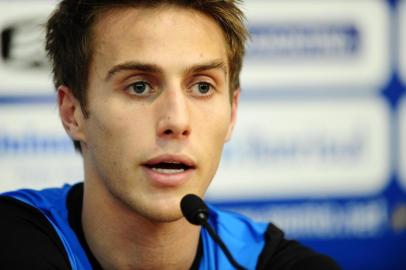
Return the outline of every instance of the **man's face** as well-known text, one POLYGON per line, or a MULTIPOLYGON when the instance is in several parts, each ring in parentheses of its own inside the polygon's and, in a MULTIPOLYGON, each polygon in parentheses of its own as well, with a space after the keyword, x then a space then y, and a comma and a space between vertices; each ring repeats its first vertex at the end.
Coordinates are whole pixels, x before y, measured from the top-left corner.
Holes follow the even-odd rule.
POLYGON ((108 195, 122 203, 140 215, 156 221, 170 221, 180 218, 179 202, 182 197, 190 192, 203 196, 216 171, 225 141, 229 138, 235 119, 238 91, 230 105, 229 74, 225 41, 220 28, 209 18, 194 11, 173 7, 163 7, 156 9, 117 9, 104 14, 95 25, 93 44, 94 51, 89 75, 88 96, 89 119, 83 119, 83 132, 82 145, 85 163, 86 184, 102 187, 108 195))

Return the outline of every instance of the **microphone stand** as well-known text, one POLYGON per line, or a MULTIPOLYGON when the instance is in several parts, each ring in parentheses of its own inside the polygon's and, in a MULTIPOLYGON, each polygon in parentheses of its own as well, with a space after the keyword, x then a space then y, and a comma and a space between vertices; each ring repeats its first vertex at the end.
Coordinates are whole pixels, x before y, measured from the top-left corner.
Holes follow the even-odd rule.
POLYGON ((207 217, 204 213, 199 213, 197 217, 201 222, 201 224, 206 230, 212 238, 220 247, 228 259, 231 264, 238 270, 247 270, 243 267, 235 260, 230 252, 224 243, 207 221, 207 217))
POLYGON ((208 218, 209 214, 208 208, 202 199, 196 195, 192 194, 188 194, 183 197, 181 201, 180 206, 182 212, 185 218, 192 224, 196 225, 200 225, 204 227, 214 241, 219 245, 221 249, 224 253, 231 264, 238 270, 247 270, 239 264, 234 258, 224 243, 208 222, 208 218))

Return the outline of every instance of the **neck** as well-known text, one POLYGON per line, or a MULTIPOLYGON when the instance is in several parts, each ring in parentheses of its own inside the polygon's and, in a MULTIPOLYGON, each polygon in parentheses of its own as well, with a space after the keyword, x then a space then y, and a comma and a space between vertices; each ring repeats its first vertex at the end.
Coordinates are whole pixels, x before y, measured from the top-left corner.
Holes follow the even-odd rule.
POLYGON ((104 269, 190 269, 196 255, 199 238, 200 227, 189 224, 184 218, 171 222, 157 222, 151 221, 139 215, 105 191, 103 187, 85 184, 82 217, 82 224, 85 237, 91 250, 104 269))

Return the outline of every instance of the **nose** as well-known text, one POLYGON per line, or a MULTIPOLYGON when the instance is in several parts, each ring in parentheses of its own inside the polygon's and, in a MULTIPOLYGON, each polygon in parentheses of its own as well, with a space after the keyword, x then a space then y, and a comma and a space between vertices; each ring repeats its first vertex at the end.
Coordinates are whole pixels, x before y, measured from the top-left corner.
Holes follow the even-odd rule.
POLYGON ((183 91, 176 89, 173 89, 165 91, 165 89, 159 99, 161 99, 157 106, 158 113, 157 132, 158 137, 164 139, 168 139, 175 138, 179 139, 186 138, 190 135, 191 130, 190 121, 190 114, 188 100, 183 91))

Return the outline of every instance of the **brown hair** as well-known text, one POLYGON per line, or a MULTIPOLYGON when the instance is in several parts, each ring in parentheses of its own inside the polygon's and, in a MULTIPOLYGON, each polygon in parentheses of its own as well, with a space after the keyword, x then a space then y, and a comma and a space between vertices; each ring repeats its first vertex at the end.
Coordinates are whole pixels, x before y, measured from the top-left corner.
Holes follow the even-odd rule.
MULTIPOLYGON (((62 0, 48 21, 46 31, 46 49, 52 65, 54 86, 67 85, 79 101, 83 112, 86 118, 88 114, 86 107, 87 101, 87 87, 89 70, 92 54, 92 42, 91 37, 93 24, 100 14, 109 9, 120 7, 156 7, 167 4, 195 10, 201 12, 214 20, 222 29, 226 41, 230 71, 230 88, 231 92, 239 87, 239 80, 248 32, 244 24, 244 15, 237 5, 243 1, 237 0, 62 0)), ((76 149, 80 150, 80 143, 75 140, 74 144, 76 149)))

